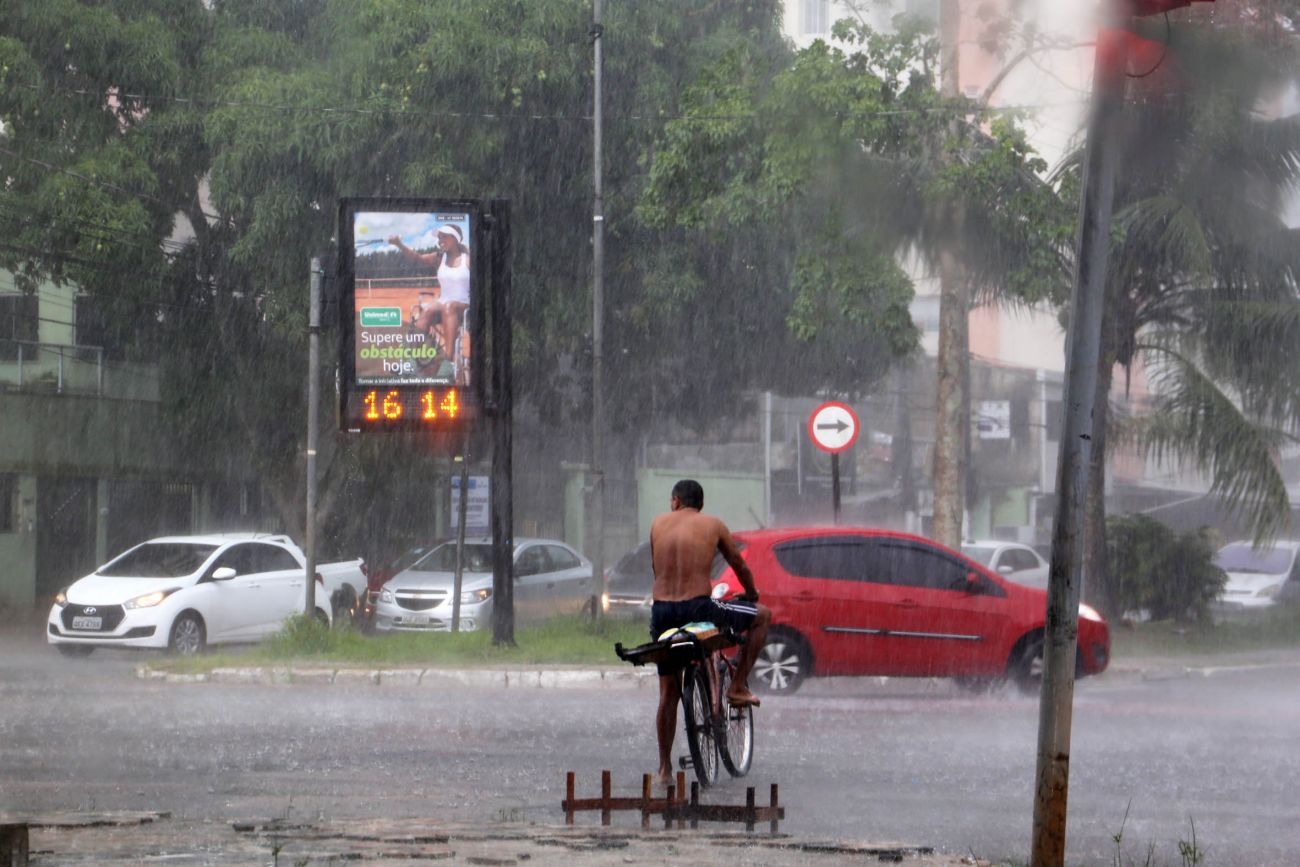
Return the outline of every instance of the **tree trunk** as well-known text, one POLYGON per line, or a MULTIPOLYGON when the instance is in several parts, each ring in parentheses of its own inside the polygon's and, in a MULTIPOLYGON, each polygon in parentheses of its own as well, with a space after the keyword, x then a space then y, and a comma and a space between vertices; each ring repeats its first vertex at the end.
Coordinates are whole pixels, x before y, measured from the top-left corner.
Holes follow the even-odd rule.
MULTIPOLYGON (((967 293, 956 251, 950 248, 940 255, 940 305, 937 368, 938 389, 936 410, 933 473, 933 521, 931 536, 943 544, 956 548, 960 545, 965 501, 966 435, 969 425, 967 415, 968 315, 967 293)), ((940 0, 940 92, 944 99, 955 99, 959 93, 959 54, 960 0, 940 0)), ((960 233, 954 232, 948 243, 956 244, 960 233)))
POLYGON ((945 251, 940 258, 940 305, 937 368, 938 396, 936 409, 933 484, 934 500, 932 538, 955 549, 960 546, 965 502, 966 446, 965 434, 970 422, 965 416, 968 354, 968 329, 967 294, 964 281, 959 277, 960 268, 953 253, 945 251))

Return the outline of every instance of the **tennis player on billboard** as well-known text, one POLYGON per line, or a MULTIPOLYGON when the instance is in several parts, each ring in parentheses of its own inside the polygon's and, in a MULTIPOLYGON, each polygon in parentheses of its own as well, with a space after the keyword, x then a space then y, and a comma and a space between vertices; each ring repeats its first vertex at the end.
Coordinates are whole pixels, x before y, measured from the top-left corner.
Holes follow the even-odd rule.
POLYGON ((468 213, 359 211, 353 221, 356 324, 355 333, 355 377, 358 385, 470 385, 468 312, 472 299, 470 217, 468 213))

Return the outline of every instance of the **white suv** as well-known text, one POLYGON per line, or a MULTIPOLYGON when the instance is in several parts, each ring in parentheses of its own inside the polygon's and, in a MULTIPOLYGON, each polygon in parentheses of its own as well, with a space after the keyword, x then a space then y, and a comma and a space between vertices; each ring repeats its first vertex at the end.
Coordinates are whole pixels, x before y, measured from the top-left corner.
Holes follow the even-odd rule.
MULTIPOLYGON (((88 655, 97 647, 166 648, 180 655, 195 655, 211 644, 255 641, 279 629, 284 619, 305 609, 305 567, 298 549, 287 537, 248 533, 238 534, 161 537, 139 544, 58 593, 48 616, 47 640, 67 656, 88 655)), ((326 623, 332 622, 329 600, 318 582, 315 602, 316 616, 326 623)))

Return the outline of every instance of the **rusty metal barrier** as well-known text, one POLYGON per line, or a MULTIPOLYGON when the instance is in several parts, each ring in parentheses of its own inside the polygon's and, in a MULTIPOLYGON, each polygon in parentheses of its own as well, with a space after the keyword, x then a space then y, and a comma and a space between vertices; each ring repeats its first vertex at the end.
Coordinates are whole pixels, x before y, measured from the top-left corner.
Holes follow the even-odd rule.
POLYGON ((600 798, 575 798, 575 772, 569 771, 566 776, 566 797, 562 804, 566 825, 573 825, 576 812, 600 810, 601 826, 609 826, 613 811, 640 811, 642 828, 649 828, 651 815, 663 815, 665 829, 673 826, 697 828, 700 821, 721 822, 743 822, 750 833, 759 822, 768 822, 772 836, 778 833, 780 820, 784 819, 784 807, 780 806, 778 784, 771 784, 769 806, 756 806, 755 787, 747 787, 745 805, 700 804, 699 799, 699 783, 692 781, 689 802, 685 797, 685 772, 677 772, 675 785, 670 784, 663 798, 652 797, 652 779, 650 774, 643 775, 641 797, 616 797, 612 795, 611 772, 605 769, 602 773, 600 798))

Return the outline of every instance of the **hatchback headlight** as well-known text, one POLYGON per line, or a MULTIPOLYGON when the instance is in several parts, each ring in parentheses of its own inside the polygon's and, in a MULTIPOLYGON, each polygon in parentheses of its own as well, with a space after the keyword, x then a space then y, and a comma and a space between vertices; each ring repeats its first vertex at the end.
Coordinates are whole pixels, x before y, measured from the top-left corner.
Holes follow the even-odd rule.
POLYGON ((465 605, 479 603, 487 600, 491 595, 492 591, 488 588, 479 589, 479 590, 463 592, 460 598, 460 604, 465 605))
POLYGON ((380 601, 387 603, 394 603, 394 597, 392 591, 385 587, 380 592, 380 601))
POLYGON ((1256 596, 1262 598, 1270 598, 1276 596, 1282 587, 1282 583, 1280 582, 1263 588, 1256 593, 1256 596))
POLYGON ((1097 622, 1102 622, 1103 619, 1099 612, 1091 606, 1080 602, 1078 613, 1080 618, 1097 622))
POLYGON ((61 607, 65 606, 67 603, 67 593, 66 595, 67 588, 62 588, 55 595, 53 601, 56 606, 61 607))
POLYGON ((165 590, 161 591, 156 591, 136 597, 125 602, 123 607, 128 610, 148 608, 154 607, 161 603, 174 590, 165 590))

